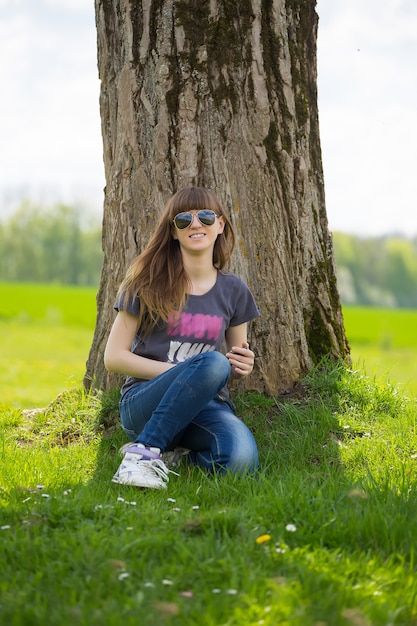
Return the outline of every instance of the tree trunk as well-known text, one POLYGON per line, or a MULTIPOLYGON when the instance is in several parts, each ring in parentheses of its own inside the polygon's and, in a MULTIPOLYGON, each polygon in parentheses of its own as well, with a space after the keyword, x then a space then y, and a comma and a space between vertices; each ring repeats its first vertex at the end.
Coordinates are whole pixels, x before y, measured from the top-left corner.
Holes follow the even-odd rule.
POLYGON ((249 284, 262 314, 251 326, 249 341, 257 356, 255 370, 248 382, 250 388, 274 394, 287 390, 323 356, 344 357, 348 354, 335 272, 333 246, 327 223, 318 121, 316 60, 317 16, 313 0, 96 0, 99 75, 102 83, 100 100, 106 181, 103 232, 104 262, 98 298, 97 324, 87 367, 86 380, 103 389, 120 382, 105 373, 102 357, 106 339, 115 315, 112 309, 115 294, 128 265, 144 247, 166 200, 179 188, 190 184, 211 187, 229 212, 239 238, 232 269, 249 284))

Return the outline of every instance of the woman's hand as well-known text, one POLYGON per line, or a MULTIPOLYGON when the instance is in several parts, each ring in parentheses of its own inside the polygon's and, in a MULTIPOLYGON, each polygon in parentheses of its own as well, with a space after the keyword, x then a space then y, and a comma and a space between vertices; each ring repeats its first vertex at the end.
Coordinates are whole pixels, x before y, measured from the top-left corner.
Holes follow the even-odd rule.
POLYGON ((246 342, 242 342, 242 347, 233 346, 231 350, 226 353, 226 355, 232 367, 232 377, 239 378, 250 375, 253 369, 255 356, 254 352, 249 349, 249 344, 246 342))

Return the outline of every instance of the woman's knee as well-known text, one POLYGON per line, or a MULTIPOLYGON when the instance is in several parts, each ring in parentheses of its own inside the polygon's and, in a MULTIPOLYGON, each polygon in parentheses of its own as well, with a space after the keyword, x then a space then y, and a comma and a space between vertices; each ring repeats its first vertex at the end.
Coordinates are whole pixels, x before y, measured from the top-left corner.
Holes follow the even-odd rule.
POLYGON ((244 474, 253 472, 257 470, 259 466, 259 461, 258 450, 256 442, 252 432, 243 422, 234 416, 231 424, 229 444, 229 456, 227 465, 227 469, 233 473, 238 474, 244 474))
POLYGON ((255 472, 259 466, 259 460, 257 444, 250 429, 234 416, 234 422, 239 424, 233 428, 229 432, 227 439, 222 442, 218 447, 217 454, 214 454, 214 463, 215 469, 221 473, 231 473, 237 475, 244 475, 255 472))
POLYGON ((227 470, 234 474, 243 475, 255 472, 259 466, 259 460, 257 447, 254 441, 252 446, 248 446, 244 449, 239 451, 237 454, 232 454, 227 465, 227 470))
POLYGON ((228 358, 218 351, 208 351, 201 354, 194 358, 198 359, 204 368, 206 376, 211 376, 228 381, 227 380, 230 374, 231 367, 228 358))

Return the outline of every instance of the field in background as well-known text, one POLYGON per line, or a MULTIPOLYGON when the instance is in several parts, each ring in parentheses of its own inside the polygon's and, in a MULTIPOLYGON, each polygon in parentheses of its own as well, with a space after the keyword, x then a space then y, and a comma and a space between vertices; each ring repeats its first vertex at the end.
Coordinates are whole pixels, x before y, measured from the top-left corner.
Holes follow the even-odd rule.
POLYGON ((367 376, 395 384, 409 396, 417 397, 417 310, 368 308, 362 307, 350 307, 346 306, 343 310, 344 314, 346 333, 351 346, 351 353, 353 366, 359 369, 364 369, 367 376))
MULTIPOLYGON (((79 385, 85 371, 85 365, 92 339, 96 313, 96 288, 73 287, 54 285, 12 284, 0 283, 0 343, 1 347, 0 370, 1 403, 9 403, 20 408, 30 408, 44 406, 65 390, 79 385)), ((417 310, 399 310, 353 307, 344 307, 345 328, 351 347, 353 366, 364 371, 369 377, 391 382, 411 396, 417 397, 417 310)))
POLYGON ((1 403, 11 404, 20 408, 29 408, 45 406, 60 393, 65 390, 79 385, 84 375, 86 362, 93 335, 96 313, 96 289, 92 288, 16 283, 0 283, 0 343, 1 347, 0 374, 1 403))
POLYGON ((96 288, 88 287, 64 286, 53 284, 14 283, 0 283, 0 322, 14 321, 25 325, 40 323, 46 327, 55 326, 65 326, 88 329, 93 332, 96 314, 96 288))

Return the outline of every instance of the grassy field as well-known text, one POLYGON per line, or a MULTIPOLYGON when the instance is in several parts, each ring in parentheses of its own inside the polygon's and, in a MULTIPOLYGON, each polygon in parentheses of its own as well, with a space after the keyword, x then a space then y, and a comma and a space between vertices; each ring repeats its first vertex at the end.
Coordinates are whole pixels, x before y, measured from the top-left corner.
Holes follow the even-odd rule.
POLYGON ((1 401, 22 408, 31 408, 46 405, 62 391, 79 385, 85 371, 85 365, 92 340, 96 314, 95 289, 48 285, 14 284, 0 283, 0 343, 1 347, 0 374, 1 401))
MULTIPOLYGON (((2 401, 21 408, 30 408, 46 405, 61 392, 78 385, 84 376, 86 362, 92 340, 96 314, 95 289, 89 288, 63 287, 52 285, 33 285, 0 283, 0 344, 2 348, 0 364, 0 388, 2 392, 2 401)), ((372 378, 393 383, 410 396, 417 397, 417 311, 345 307, 344 314, 347 335, 350 343, 353 366, 372 378)))
POLYGON ((368 376, 396 384, 402 391, 417 398, 417 310, 386 309, 353 307, 344 307, 344 315, 346 331, 351 347, 351 353, 354 366, 365 371, 368 376))
MULTIPOLYGON (((414 313, 345 310, 345 320, 354 351, 363 350, 365 362, 370 349, 377 351, 378 380, 333 363, 323 363, 306 378, 294 399, 282 402, 253 393, 236 397, 238 411, 254 432, 260 450, 261 470, 254 476, 208 476, 198 469, 182 465, 179 477, 172 476, 167 491, 143 490, 113 484, 110 480, 120 461, 117 451, 126 438, 119 428, 105 429, 116 417, 117 397, 88 395, 79 386, 94 326, 95 295, 93 290, 0 285, 2 358, 0 420, 0 552, 0 624, 7 626, 137 626, 326 626, 417 626, 417 577, 415 557, 417 538, 417 402, 378 377, 393 369, 390 359, 394 349, 401 357, 416 350, 414 313), (21 408, 49 404, 58 393, 73 387, 38 413, 22 413, 21 408)), ((410 369, 401 382, 409 381, 410 369)))
POLYGON ((255 434, 260 451, 261 469, 256 475, 237 478, 208 476, 196 468, 180 467, 180 477, 172 476, 167 491, 143 490, 111 484, 111 478, 120 461, 116 450, 126 440, 120 430, 104 436, 100 425, 105 416, 96 399, 72 392, 45 411, 29 417, 4 406, 0 411, 2 443, 0 450, 0 548, 3 563, 0 572, 0 623, 9 626, 120 626, 164 626, 278 626, 380 626, 417 624, 417 575, 414 556, 417 539, 416 465, 417 439, 415 428, 416 405, 389 388, 330 364, 311 373, 299 398, 282 403, 254 394, 237 398, 238 410, 255 434))

